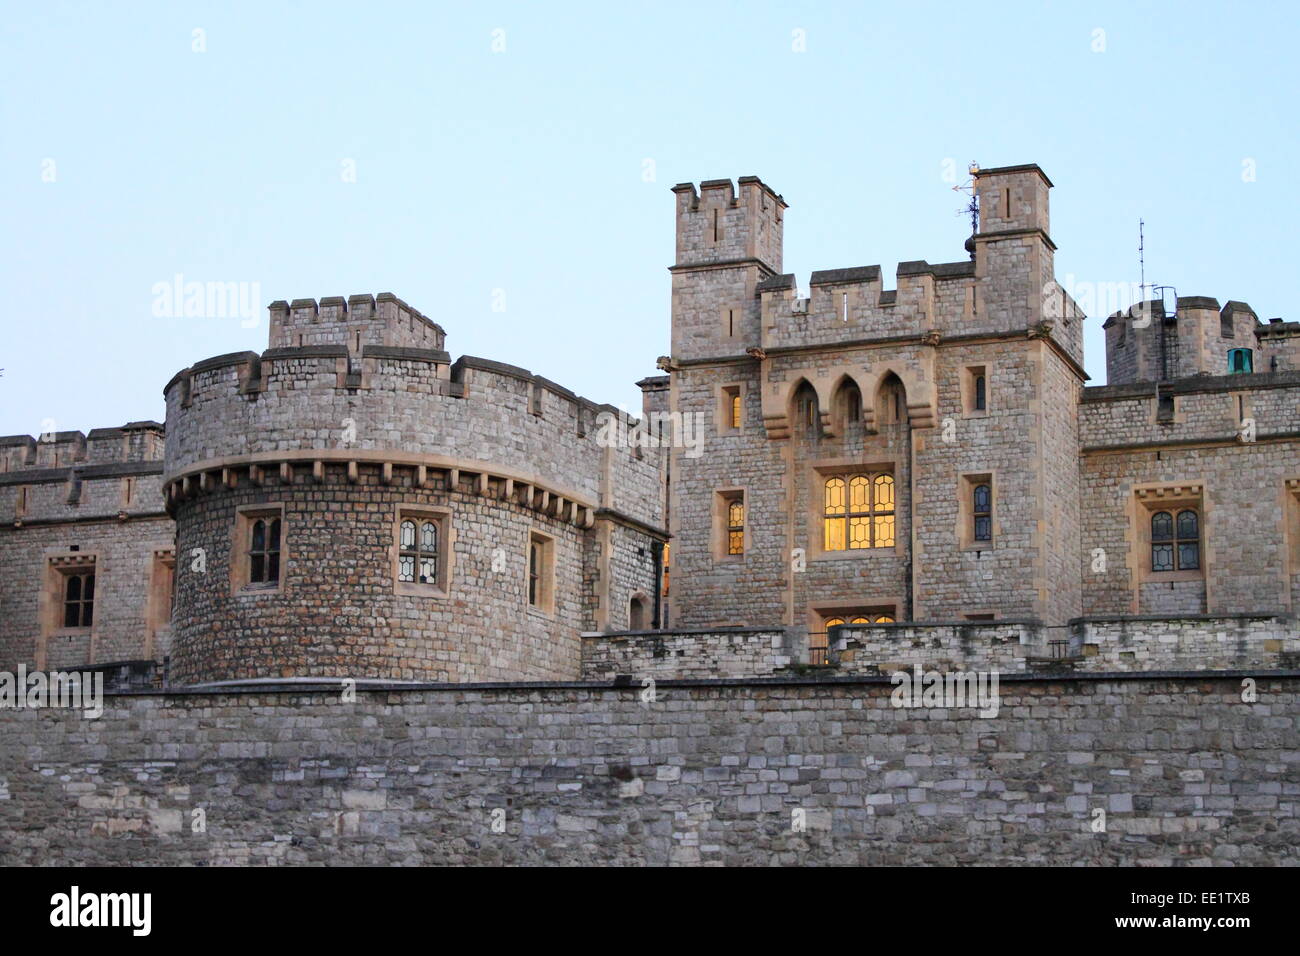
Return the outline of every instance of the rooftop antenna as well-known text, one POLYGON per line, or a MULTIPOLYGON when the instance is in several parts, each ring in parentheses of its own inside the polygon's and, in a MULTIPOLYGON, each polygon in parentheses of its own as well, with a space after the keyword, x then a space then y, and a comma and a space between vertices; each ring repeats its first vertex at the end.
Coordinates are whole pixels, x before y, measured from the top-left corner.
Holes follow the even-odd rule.
POLYGON ((1146 289, 1144 267, 1144 220, 1140 218, 1139 223, 1139 246, 1140 284, 1140 301, 1146 301, 1145 290, 1146 289))
POLYGON ((969 193, 970 197, 969 202, 957 211, 957 215, 969 215, 971 223, 971 237, 965 245, 973 260, 975 258, 974 243, 973 239, 978 229, 978 197, 975 189, 974 178, 979 171, 978 163, 972 160, 968 167, 968 172, 972 178, 965 183, 951 187, 955 191, 969 193))

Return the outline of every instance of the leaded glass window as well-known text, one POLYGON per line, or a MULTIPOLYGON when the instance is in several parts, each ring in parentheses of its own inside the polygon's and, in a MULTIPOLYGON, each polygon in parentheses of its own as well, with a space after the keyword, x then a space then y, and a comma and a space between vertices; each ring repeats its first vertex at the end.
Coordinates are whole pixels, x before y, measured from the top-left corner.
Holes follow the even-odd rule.
POLYGON ((895 546, 895 481, 891 474, 859 474, 845 477, 835 476, 825 480, 823 509, 824 551, 889 547, 895 546))
POLYGON ((399 528, 398 580, 407 583, 438 584, 439 538, 439 524, 433 519, 402 518, 399 528))

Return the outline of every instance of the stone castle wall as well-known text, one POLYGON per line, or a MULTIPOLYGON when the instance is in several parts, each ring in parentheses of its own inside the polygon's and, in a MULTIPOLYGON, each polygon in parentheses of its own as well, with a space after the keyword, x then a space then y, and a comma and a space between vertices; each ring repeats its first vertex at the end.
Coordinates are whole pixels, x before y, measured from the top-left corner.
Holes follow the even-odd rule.
POLYGON ((181 569, 174 617, 173 679, 180 683, 272 677, 340 677, 469 681, 577 678, 579 667, 579 633, 593 626, 594 587, 584 579, 584 531, 576 525, 494 497, 478 495, 464 482, 453 490, 441 479, 422 489, 403 476, 386 485, 377 466, 359 470, 356 482, 349 481, 344 465, 330 465, 320 481, 299 473, 291 484, 254 485, 242 478, 237 486, 181 501, 176 508, 178 549, 183 556, 202 548, 207 556, 204 574, 181 569), (436 593, 403 593, 395 578, 395 525, 399 508, 447 509, 447 585, 436 593), (284 505, 281 586, 273 590, 243 590, 232 580, 231 553, 237 507, 268 504, 284 505), (529 534, 536 530, 554 537, 554 608, 549 611, 530 606, 527 595, 529 534))
POLYGON ((1245 703, 1241 675, 1004 679, 999 683, 997 715, 982 719, 973 708, 894 708, 889 680, 668 683, 648 702, 639 688, 549 685, 365 691, 347 705, 337 689, 115 696, 99 721, 60 710, 0 710, 0 864, 205 864, 669 864, 1282 865, 1299 863, 1300 684, 1293 674, 1257 678, 1257 700, 1245 703), (206 832, 193 832, 196 809, 204 812, 206 832))
POLYGON ((658 680, 756 677, 770 676, 788 667, 798 654, 784 629, 734 628, 699 631, 670 630, 601 635, 584 635, 582 650, 582 672, 584 681, 608 681, 620 676, 631 676, 638 680, 649 678, 658 680))
POLYGON ((207 570, 178 578, 173 677, 181 683, 272 677, 342 677, 466 681, 577 678, 582 631, 629 628, 635 599, 651 626, 665 511, 662 446, 624 439, 631 421, 523 368, 401 344, 406 331, 428 332, 429 322, 381 296, 373 316, 367 302, 331 300, 272 306, 272 336, 301 328, 336 341, 215 357, 182 371, 168 385, 167 491, 181 553, 204 552, 207 570), (243 511, 271 507, 283 509, 282 573, 276 587, 249 587, 238 572, 244 543, 236 541, 243 511), (442 524, 442 567, 435 587, 398 582, 396 529, 402 510, 433 513, 442 524), (382 344, 337 341, 338 325, 361 314, 386 335, 382 344), (529 598, 529 549, 534 534, 544 537, 549 558, 529 598))
POLYGON ((18 666, 79 667, 116 661, 149 659, 161 663, 169 650, 170 633, 161 601, 170 604, 170 596, 153 575, 156 555, 171 552, 175 525, 165 511, 162 491, 163 451, 162 426, 150 421, 89 432, 59 432, 39 437, 15 436, 0 438, 0 670, 13 670, 18 666), (56 566, 63 559, 86 561, 93 558, 96 581, 94 616, 91 628, 64 629, 56 566))

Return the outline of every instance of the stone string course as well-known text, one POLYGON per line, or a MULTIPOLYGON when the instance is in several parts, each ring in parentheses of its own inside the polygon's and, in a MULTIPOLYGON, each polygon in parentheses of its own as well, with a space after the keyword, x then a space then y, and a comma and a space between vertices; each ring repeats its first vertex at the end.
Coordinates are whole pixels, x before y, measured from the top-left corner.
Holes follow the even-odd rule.
POLYGON ((1003 680, 997 717, 979 718, 972 709, 896 709, 887 680, 660 684, 660 700, 646 703, 640 690, 556 685, 361 691, 355 704, 344 704, 334 690, 118 696, 96 722, 57 710, 0 712, 0 864, 571 864, 1297 865, 1300 861, 1300 673, 1257 677, 1258 700, 1243 703, 1241 675, 1003 680), (206 814, 206 833, 191 832, 195 809, 206 814), (1097 810, 1105 811, 1105 832, 1093 832, 1097 810))

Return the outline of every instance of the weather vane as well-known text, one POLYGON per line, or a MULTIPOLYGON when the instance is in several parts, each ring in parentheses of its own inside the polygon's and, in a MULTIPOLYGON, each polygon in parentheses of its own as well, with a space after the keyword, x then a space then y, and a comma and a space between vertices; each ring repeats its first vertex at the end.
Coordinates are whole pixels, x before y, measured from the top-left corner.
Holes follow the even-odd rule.
POLYGON ((972 235, 976 234, 978 227, 978 199, 974 184, 974 176, 978 173, 979 169, 977 162, 973 161, 969 164, 968 172, 972 178, 963 184, 952 186, 954 191, 969 193, 970 198, 968 203, 957 211, 957 215, 970 215, 972 235))

